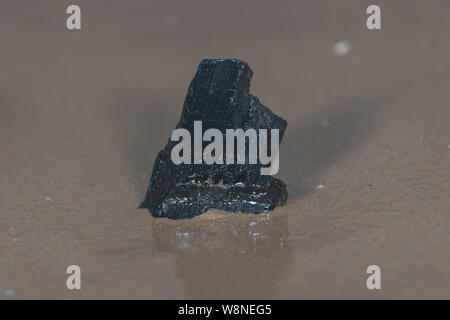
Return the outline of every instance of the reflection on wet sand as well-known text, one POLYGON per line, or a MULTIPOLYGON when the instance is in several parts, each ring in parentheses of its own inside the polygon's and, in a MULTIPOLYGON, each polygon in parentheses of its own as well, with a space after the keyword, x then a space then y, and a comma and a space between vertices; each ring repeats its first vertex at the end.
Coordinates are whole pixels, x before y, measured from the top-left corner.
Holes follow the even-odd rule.
POLYGON ((175 262, 175 269, 179 278, 184 284, 187 296, 191 298, 206 298, 210 297, 227 298, 251 297, 269 298, 274 296, 274 292, 279 289, 279 281, 287 269, 292 259, 291 252, 288 242, 288 233, 287 216, 281 209, 273 212, 262 214, 233 214, 217 211, 211 211, 201 216, 191 219, 181 220, 155 219, 152 225, 153 236, 159 250, 173 255, 175 262))

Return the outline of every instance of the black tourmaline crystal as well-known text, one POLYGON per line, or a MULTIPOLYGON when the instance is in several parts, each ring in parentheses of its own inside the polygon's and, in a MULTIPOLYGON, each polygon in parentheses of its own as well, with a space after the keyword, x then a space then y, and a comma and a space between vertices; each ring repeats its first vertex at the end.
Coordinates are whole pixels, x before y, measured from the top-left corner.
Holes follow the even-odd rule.
MULTIPOLYGON (((202 214, 210 208, 214 208, 231 212, 258 213, 270 211, 286 202, 287 196, 286 186, 282 181, 260 173, 261 164, 248 164, 248 157, 245 164, 174 164, 171 159, 171 150, 178 143, 169 141, 164 149, 160 151, 154 164, 153 170, 146 196, 140 208, 148 208, 154 217, 166 217, 174 219, 189 218, 202 214)), ((260 103, 259 99, 248 92, 253 72, 245 62, 234 59, 206 59, 201 62, 188 90, 180 119, 177 128, 187 129, 194 138, 194 121, 202 121, 203 132, 210 128, 219 129, 225 137, 225 129, 269 129, 279 129, 280 142, 288 124, 285 120, 275 115, 267 108, 260 103)), ((270 152, 270 139, 267 146, 270 152)))

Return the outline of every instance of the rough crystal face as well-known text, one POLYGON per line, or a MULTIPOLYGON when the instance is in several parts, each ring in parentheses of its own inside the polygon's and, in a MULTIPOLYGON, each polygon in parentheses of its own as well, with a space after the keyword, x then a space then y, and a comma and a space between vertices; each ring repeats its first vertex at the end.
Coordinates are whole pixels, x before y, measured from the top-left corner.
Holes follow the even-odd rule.
MULTIPOLYGON (((286 185, 280 180, 268 175, 261 175, 260 170, 262 166, 259 161, 255 164, 249 164, 248 156, 243 164, 192 164, 174 164, 171 159, 172 148, 178 143, 169 140, 165 148, 160 151, 155 162, 145 199, 140 208, 148 208, 154 217, 166 217, 174 219, 189 218, 199 215, 212 208, 233 212, 250 213, 258 213, 270 211, 286 202, 287 196, 286 185)), ((180 120, 177 127, 187 129, 194 138, 194 121, 202 121, 203 132, 210 128, 220 129, 225 142, 225 129, 269 129, 279 129, 280 143, 288 123, 260 103, 259 99, 249 93, 250 83, 253 73, 246 62, 235 59, 205 59, 200 64, 187 92, 180 120)), ((209 142, 202 142, 204 147, 209 142)), ((268 148, 270 153, 270 142, 268 148)))

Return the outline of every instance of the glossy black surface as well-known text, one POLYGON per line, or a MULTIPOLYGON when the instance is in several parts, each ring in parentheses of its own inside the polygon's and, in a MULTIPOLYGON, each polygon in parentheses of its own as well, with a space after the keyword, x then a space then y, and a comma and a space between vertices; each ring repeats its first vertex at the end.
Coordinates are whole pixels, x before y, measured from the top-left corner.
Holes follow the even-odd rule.
MULTIPOLYGON (((149 209, 153 216, 177 219, 194 217, 212 208, 233 212, 256 213, 271 211, 278 205, 284 204, 287 198, 286 186, 282 181, 260 173, 261 164, 248 164, 248 158, 245 164, 185 164, 175 165, 170 158, 172 148, 179 142, 169 141, 166 146, 157 156, 145 199, 140 207, 149 209)), ((246 62, 234 59, 208 59, 201 62, 188 90, 179 123, 176 128, 184 128, 190 131, 193 140, 194 134, 194 121, 202 121, 203 132, 210 128, 219 129, 224 134, 226 129, 279 129, 280 143, 288 122, 274 114, 259 102, 258 98, 249 93, 250 83, 253 73, 246 62)), ((209 143, 204 141, 204 146, 209 143)))

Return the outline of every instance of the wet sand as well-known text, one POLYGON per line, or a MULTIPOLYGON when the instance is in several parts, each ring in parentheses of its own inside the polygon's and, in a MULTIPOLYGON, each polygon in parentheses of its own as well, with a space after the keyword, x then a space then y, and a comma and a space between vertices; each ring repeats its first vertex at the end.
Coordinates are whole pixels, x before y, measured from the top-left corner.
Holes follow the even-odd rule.
POLYGON ((448 1, 377 1, 382 9, 382 30, 369 32, 365 26, 367 1, 244 1, 203 1, 190 5, 184 1, 77 1, 82 10, 82 31, 68 31, 65 27, 65 10, 70 1, 7 1, 2 1, 0 16, 1 70, 0 83, 0 298, 50 299, 135 298, 139 299, 232 298, 298 299, 303 298, 450 298, 450 82, 448 1), (181 221, 153 218, 148 212, 137 207, 143 199, 157 152, 164 146, 179 118, 186 90, 201 59, 232 57, 247 61, 254 71, 251 92, 289 124, 281 149, 279 177, 288 184, 288 204, 266 215, 245 215, 211 211, 199 217, 181 221), (73 264, 81 266, 82 290, 68 291, 65 286, 67 266, 73 264), (382 267, 382 290, 366 289, 366 268, 373 263, 382 267), (351 42, 351 51, 340 57, 333 52, 333 45, 344 40, 351 42))

